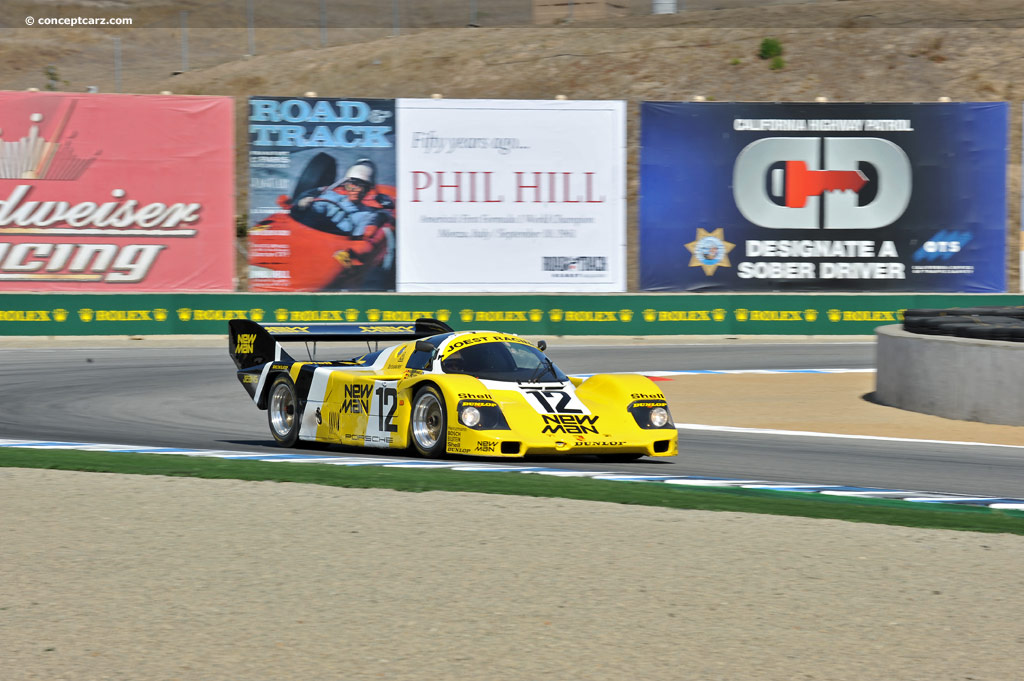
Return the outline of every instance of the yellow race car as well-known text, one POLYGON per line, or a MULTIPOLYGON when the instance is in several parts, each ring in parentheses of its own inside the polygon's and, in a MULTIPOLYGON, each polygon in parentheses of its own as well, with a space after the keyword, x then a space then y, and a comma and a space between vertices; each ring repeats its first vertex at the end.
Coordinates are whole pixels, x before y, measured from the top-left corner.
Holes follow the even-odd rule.
POLYGON ((455 332, 444 323, 429 318, 406 323, 259 324, 242 318, 229 321, 229 351, 236 365, 238 378, 259 409, 267 410, 270 430, 277 443, 288 448, 304 442, 398 450, 413 448, 424 457, 441 457, 447 454, 495 457, 520 457, 536 455, 590 455, 611 461, 635 460, 645 456, 676 456, 677 435, 664 394, 648 377, 630 374, 599 374, 584 378, 566 376, 544 353, 544 341, 535 345, 514 334, 484 331, 455 332), (366 341, 379 347, 349 360, 318 360, 314 354, 317 342, 366 341), (314 345, 308 361, 296 361, 281 346, 292 340, 314 345), (380 348, 381 341, 399 341, 395 344, 380 348))

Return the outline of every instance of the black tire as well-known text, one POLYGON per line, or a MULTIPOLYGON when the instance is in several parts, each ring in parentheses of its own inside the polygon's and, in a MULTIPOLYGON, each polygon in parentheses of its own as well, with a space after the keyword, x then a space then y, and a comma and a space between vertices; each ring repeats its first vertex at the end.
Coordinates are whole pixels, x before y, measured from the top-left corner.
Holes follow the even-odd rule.
POLYGON ((447 416, 444 398, 436 388, 428 385, 420 389, 415 395, 411 409, 409 438, 418 454, 427 458, 438 458, 444 456, 447 450, 446 443, 447 416))
POLYGON ((281 374, 272 382, 267 398, 268 423, 272 435, 279 445, 285 447, 294 447, 298 441, 301 417, 301 413, 299 401, 293 381, 287 374, 281 374))

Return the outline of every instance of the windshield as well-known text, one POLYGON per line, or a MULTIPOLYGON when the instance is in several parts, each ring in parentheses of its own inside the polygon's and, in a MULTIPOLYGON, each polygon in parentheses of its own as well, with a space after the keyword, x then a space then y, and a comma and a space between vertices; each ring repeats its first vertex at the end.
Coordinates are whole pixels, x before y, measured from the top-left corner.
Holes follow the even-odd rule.
POLYGON ((441 362, 442 370, 446 373, 468 374, 483 379, 518 382, 541 381, 550 381, 554 380, 564 382, 568 379, 541 351, 531 345, 509 342, 487 342, 465 347, 450 355, 441 362))

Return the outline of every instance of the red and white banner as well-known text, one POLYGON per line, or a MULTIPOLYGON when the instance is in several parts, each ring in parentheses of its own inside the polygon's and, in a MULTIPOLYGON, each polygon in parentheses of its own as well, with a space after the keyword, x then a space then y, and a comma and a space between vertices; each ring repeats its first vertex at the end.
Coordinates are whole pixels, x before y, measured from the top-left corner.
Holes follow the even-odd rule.
POLYGON ((234 289, 234 171, 233 100, 225 97, 111 95, 26 92, 0 92, 0 291, 229 291, 234 289))

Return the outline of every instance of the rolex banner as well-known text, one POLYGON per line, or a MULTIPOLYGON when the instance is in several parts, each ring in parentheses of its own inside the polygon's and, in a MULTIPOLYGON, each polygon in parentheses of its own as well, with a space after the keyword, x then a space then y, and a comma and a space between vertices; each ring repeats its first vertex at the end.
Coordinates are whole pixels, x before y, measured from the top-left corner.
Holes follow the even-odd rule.
POLYGON ((2 92, 0 102, 0 291, 127 292, 193 291, 230 291, 234 289, 235 261, 233 102, 230 97, 82 94, 51 92, 2 92))
POLYGON ((640 285, 643 290, 728 291, 1005 292, 1008 104, 1004 103, 850 104, 801 103, 642 103, 639 220, 640 285))

